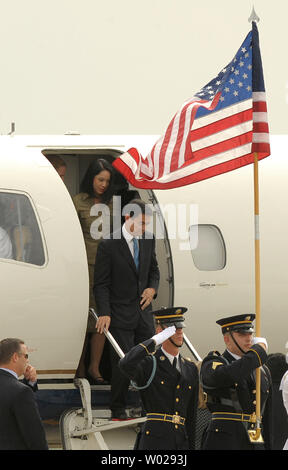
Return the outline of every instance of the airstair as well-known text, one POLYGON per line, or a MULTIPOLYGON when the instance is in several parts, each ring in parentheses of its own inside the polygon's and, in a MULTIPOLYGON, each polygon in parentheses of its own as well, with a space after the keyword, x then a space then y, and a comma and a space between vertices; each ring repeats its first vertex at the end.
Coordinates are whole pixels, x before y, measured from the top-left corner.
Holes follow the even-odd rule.
MULTIPOLYGON (((75 386, 79 389, 82 402, 82 408, 66 410, 62 415, 60 419, 60 431, 63 450, 133 450, 138 433, 142 424, 145 422, 146 418, 141 416, 141 411, 134 408, 126 409, 129 419, 124 421, 111 421, 111 413, 109 409, 98 409, 91 406, 91 386, 87 379, 83 378, 78 378, 74 380, 75 386)), ((109 331, 105 331, 106 337, 121 359, 125 355, 109 331)), ((197 361, 201 360, 199 355, 185 335, 184 338, 185 343, 197 361)), ((97 319, 94 309, 89 309, 95 317, 97 319)))

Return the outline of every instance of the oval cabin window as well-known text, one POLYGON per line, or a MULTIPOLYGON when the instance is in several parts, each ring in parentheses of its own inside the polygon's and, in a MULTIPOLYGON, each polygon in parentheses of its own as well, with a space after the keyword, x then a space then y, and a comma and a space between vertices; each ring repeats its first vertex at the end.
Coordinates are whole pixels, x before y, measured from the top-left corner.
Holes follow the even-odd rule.
POLYGON ((203 224, 193 225, 189 227, 189 237, 192 256, 195 267, 202 271, 214 271, 223 269, 226 264, 226 248, 222 234, 219 228, 215 225, 203 224))
POLYGON ((40 266, 44 265, 45 259, 44 250, 38 222, 30 200, 26 195, 22 194, 6 192, 0 192, 0 259, 9 259, 40 266))

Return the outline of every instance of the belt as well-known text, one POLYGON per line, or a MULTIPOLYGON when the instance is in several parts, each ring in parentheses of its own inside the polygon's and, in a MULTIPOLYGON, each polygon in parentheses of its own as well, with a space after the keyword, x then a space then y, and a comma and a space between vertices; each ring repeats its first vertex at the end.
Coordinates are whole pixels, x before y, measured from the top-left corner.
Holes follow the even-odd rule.
POLYGON ((147 413, 146 418, 147 416, 147 420, 153 420, 169 422, 175 424, 179 424, 184 425, 185 423, 185 418, 178 415, 163 414, 157 413, 147 413))
POLYGON ((255 417, 254 413, 253 415, 241 413, 218 412, 213 412, 212 415, 212 420, 219 420, 217 419, 224 420, 229 420, 245 422, 251 422, 251 423, 255 422, 255 417))

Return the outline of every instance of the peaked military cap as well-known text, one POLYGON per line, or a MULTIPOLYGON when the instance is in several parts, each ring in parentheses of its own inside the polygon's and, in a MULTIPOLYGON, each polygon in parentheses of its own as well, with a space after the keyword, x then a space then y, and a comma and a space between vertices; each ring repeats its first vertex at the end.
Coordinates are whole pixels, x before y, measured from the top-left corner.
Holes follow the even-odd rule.
POLYGON ((174 324, 176 328, 181 328, 185 327, 184 321, 185 319, 183 315, 187 310, 187 308, 185 307, 163 307, 159 310, 151 312, 153 314, 155 318, 156 324, 166 325, 170 326, 174 324))
POLYGON ((220 325, 222 329, 222 333, 224 334, 230 331, 246 332, 250 332, 252 333, 254 331, 253 322, 255 318, 255 314, 241 314, 243 315, 238 315, 224 318, 217 321, 215 322, 220 325))

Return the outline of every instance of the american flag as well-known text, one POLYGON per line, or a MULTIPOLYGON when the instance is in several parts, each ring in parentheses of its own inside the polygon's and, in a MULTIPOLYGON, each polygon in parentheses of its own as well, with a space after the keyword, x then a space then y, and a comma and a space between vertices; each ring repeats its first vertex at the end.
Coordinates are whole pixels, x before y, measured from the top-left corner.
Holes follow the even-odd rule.
POLYGON ((253 21, 251 30, 231 62, 212 80, 206 85, 189 100, 184 103, 181 108, 172 119, 164 135, 157 141, 148 155, 144 159, 136 148, 132 148, 115 160, 114 167, 121 172, 132 185, 139 188, 154 189, 169 189, 197 182, 238 168, 253 162, 256 151, 259 160, 270 155, 269 133, 264 83, 257 25, 253 21))

